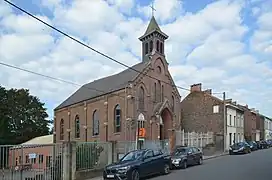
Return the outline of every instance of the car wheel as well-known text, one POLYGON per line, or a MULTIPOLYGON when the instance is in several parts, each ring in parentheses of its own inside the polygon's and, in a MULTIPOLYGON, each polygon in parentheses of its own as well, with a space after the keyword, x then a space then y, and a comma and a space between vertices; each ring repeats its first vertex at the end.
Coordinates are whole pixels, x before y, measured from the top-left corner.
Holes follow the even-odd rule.
POLYGON ((163 174, 166 175, 170 173, 170 166, 168 164, 164 164, 163 174))
POLYGON ((131 180, 139 180, 140 178, 139 172, 137 170, 133 170, 131 174, 131 180))
POLYGON ((203 161, 203 159, 201 158, 199 158, 198 165, 202 165, 203 161))
POLYGON ((187 161, 183 161, 181 167, 182 169, 186 169, 187 167, 187 161))

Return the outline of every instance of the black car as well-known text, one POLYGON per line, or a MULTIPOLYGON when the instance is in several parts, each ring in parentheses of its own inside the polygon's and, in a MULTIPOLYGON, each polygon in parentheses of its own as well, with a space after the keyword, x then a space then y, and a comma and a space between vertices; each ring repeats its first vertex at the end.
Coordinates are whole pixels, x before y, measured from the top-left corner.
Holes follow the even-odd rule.
POLYGON ((258 149, 267 149, 269 146, 266 141, 262 140, 257 142, 256 142, 258 146, 258 149))
POLYGON ((128 153, 122 158, 121 158, 119 162, 111 164, 105 167, 105 171, 104 169, 103 176, 104 180, 109 179, 118 179, 123 180, 127 179, 132 180, 138 180, 141 178, 161 173, 166 174, 170 173, 171 160, 170 156, 164 155, 160 150, 154 151, 150 149, 144 149, 142 150, 137 150, 131 151, 128 153))
POLYGON ((199 164, 199 165, 202 164, 203 159, 203 155, 199 148, 192 147, 177 147, 179 148, 175 148, 175 150, 171 157, 172 163, 172 167, 181 168, 185 169, 187 166, 199 164))
POLYGON ((247 142, 250 146, 251 151, 255 151, 258 150, 258 146, 256 142, 254 141, 247 141, 247 142))
POLYGON ((246 142, 238 142, 240 143, 236 143, 230 146, 229 150, 229 154, 231 155, 236 154, 246 154, 251 152, 251 150, 250 145, 246 142))

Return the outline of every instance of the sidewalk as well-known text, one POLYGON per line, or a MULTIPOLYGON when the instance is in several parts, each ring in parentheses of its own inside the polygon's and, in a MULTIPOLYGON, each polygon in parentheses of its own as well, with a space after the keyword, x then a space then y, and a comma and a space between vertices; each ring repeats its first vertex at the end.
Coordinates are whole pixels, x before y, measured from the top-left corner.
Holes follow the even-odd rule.
MULTIPOLYGON (((228 155, 228 153, 220 153, 222 154, 218 154, 210 156, 203 156, 203 160, 206 160, 215 158, 228 155)), ((95 177, 97 178, 86 179, 89 180, 103 180, 103 178, 101 177, 95 177)))

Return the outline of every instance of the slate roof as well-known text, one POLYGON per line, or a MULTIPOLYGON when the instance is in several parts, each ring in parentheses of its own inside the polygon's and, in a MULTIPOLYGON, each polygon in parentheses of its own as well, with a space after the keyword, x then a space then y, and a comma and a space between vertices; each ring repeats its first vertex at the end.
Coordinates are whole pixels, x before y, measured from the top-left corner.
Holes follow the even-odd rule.
MULTIPOLYGON (((78 103, 100 96, 119 90, 125 88, 126 85, 128 85, 128 82, 134 80, 134 78, 136 78, 139 73, 131 69, 127 69, 123 71, 114 75, 102 78, 86 84, 81 87, 73 94, 58 106, 54 109, 56 110, 70 106, 74 104, 78 103)), ((131 67, 132 68, 138 71, 142 72, 148 64, 148 63, 150 63, 145 61, 137 64, 131 67)))

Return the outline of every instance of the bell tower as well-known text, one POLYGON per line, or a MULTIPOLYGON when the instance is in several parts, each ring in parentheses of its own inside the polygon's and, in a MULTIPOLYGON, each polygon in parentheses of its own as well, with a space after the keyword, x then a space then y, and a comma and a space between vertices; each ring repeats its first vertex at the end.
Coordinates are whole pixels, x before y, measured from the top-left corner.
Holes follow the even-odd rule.
POLYGON ((164 56, 164 44, 166 39, 168 39, 168 36, 164 33, 161 30, 158 25, 153 15, 145 32, 144 35, 139 38, 139 39, 142 43, 142 61, 147 61, 149 60, 149 56, 154 54, 157 53, 164 56))

